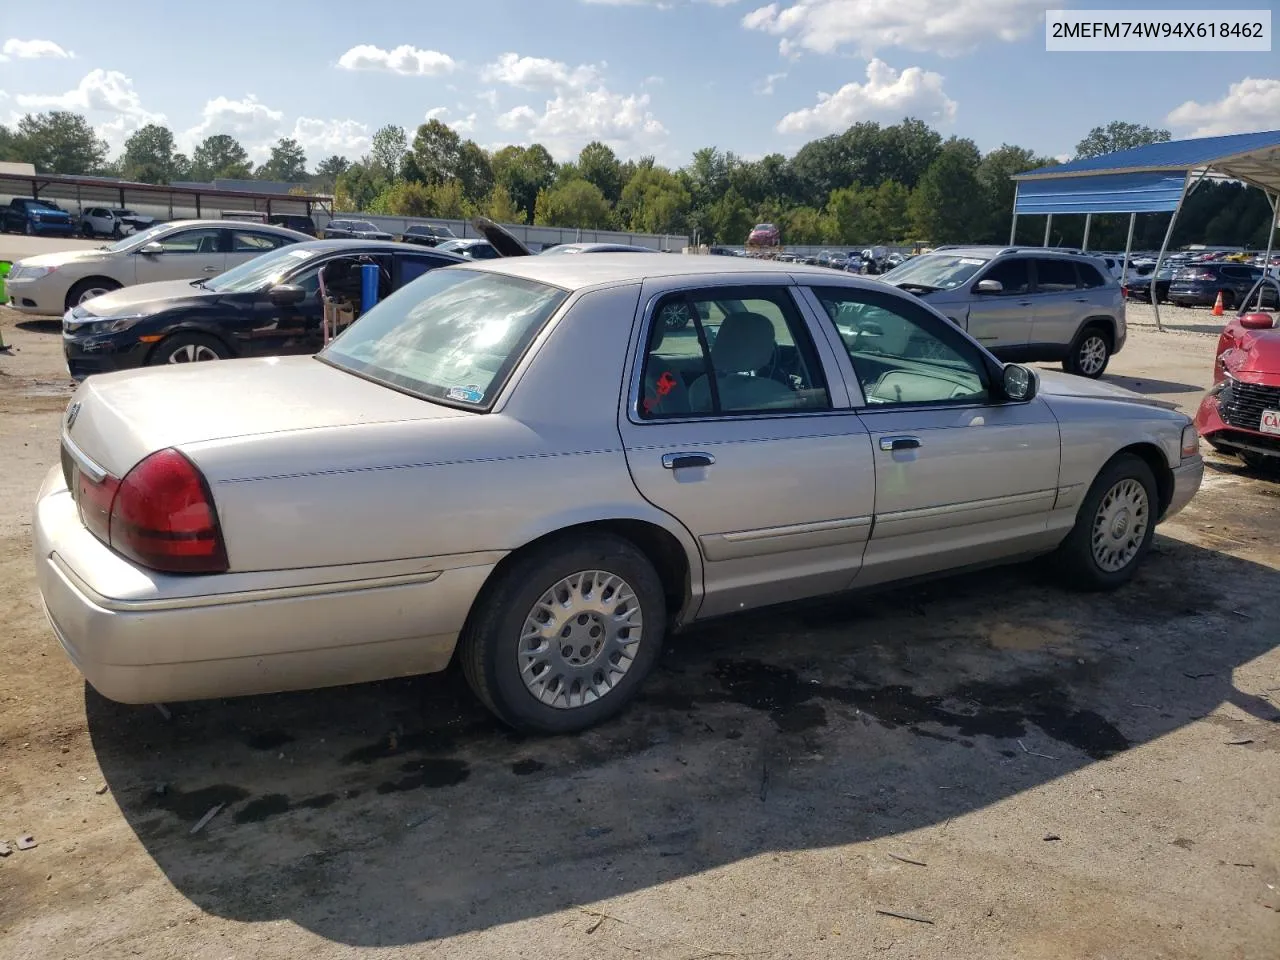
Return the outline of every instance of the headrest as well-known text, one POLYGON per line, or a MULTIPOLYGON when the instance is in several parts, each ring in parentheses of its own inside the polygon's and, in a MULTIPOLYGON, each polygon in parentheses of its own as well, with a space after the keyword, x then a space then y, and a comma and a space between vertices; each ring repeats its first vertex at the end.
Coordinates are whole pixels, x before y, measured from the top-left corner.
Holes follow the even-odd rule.
POLYGON ((776 345, 773 323, 760 313, 740 312, 728 315, 721 324, 711 349, 713 365, 716 370, 725 373, 734 373, 759 370, 772 361, 776 345))

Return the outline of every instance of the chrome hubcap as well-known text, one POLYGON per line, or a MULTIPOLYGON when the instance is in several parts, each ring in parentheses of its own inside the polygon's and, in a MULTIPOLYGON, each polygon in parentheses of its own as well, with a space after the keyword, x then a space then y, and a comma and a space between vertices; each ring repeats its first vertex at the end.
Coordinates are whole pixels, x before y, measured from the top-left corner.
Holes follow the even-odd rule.
POLYGON ((189 344, 178 348, 171 353, 168 359, 168 363, 184 363, 215 360, 219 359, 218 355, 211 349, 205 345, 189 344))
POLYGON ((573 574, 554 584, 534 605, 524 622, 518 649, 519 669, 527 688, 540 702, 562 710, 581 707, 605 697, 623 678, 633 662, 642 638, 642 614, 636 593, 620 576, 594 569, 573 574))
POLYGON ((1105 363, 1107 350, 1105 342, 1100 336, 1091 336, 1082 343, 1080 350, 1080 367, 1082 372, 1091 375, 1100 371, 1105 363))
POLYGON ((1092 537, 1093 556, 1099 567, 1105 572, 1117 572, 1129 564, 1137 554, 1145 538, 1149 522, 1149 501, 1145 488, 1134 479, 1125 479, 1114 485, 1103 498, 1093 522, 1092 537))
POLYGON ((106 288, 95 287, 87 290, 82 294, 78 301, 80 305, 87 301, 96 297, 104 295, 109 292, 106 288))

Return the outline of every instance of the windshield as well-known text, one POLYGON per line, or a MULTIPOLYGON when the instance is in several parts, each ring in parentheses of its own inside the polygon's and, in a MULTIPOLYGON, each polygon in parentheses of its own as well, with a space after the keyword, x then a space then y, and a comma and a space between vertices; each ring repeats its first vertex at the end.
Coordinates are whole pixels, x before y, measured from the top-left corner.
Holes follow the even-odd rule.
POLYGON ((446 269, 429 272, 375 306, 318 355, 324 362, 417 395, 474 409, 488 408, 529 344, 568 295, 563 290, 524 279, 466 270, 446 269))
POLYGON ((283 275, 322 252, 316 249, 291 245, 256 257, 204 282, 202 286, 212 291, 226 293, 242 293, 255 292, 277 284, 283 275))
POLYGON ((902 287, 925 287, 933 289, 952 289, 966 282, 980 269, 990 261, 980 257, 959 256, 948 254, 931 254, 914 258, 883 275, 881 279, 885 282, 902 287))
POLYGON ((112 252, 121 252, 149 242, 168 229, 170 225, 163 224, 152 227, 144 231, 132 234, 118 241, 102 248, 112 252))
POLYGON ((351 229, 360 231, 371 232, 378 232, 378 228, 371 223, 364 221, 351 221, 351 229))

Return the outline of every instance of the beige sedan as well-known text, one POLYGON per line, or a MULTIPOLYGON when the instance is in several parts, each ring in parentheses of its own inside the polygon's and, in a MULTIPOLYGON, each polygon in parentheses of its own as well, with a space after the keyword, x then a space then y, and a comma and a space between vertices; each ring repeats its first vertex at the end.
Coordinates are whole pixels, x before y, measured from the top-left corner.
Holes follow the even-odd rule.
POLYGON ((33 537, 39 587, 53 628, 69 657, 101 693, 126 703, 207 698, 339 684, 441 670, 457 656, 477 696, 511 726, 548 733, 582 729, 615 713, 635 694, 669 631, 706 618, 795 599, 1053 553, 1064 580, 1092 590, 1122 587, 1147 555, 1156 524, 1180 510, 1199 489, 1203 466, 1189 418, 1108 384, 1001 363, 925 303, 884 284, 822 269, 730 259, 632 254, 514 258, 432 271, 383 301, 315 357, 267 358, 103 374, 81 385, 63 418, 62 461, 39 490, 33 537))
POLYGON ((165 223, 99 248, 71 250, 29 257, 15 263, 6 281, 8 305, 27 314, 61 316, 65 311, 95 297, 126 286, 165 280, 192 280, 212 277, 268 251, 314 238, 290 229, 240 221, 195 220, 165 223))

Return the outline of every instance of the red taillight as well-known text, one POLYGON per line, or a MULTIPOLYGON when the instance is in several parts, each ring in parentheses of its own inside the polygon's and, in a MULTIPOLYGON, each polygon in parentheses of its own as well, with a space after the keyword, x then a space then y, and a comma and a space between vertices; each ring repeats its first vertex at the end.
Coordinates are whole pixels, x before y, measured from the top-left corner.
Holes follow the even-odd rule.
POLYGON ((151 569, 176 573, 219 573, 228 570, 228 562, 211 495, 203 477, 192 462, 174 448, 154 453, 136 465, 117 486, 110 504, 107 541, 114 550, 151 569))

